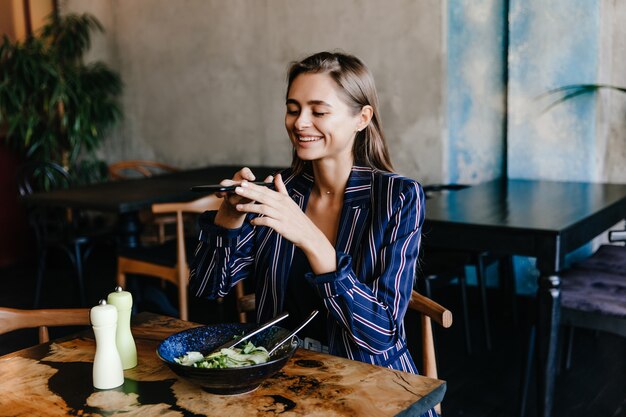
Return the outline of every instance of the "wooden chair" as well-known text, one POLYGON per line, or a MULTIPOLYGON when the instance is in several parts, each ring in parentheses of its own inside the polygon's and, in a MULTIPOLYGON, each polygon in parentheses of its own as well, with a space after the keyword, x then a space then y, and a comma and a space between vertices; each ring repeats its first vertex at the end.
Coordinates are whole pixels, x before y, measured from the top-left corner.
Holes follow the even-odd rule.
POLYGON ((201 213, 207 210, 217 210, 222 200, 212 194, 205 197, 188 202, 166 203, 160 203, 152 205, 152 212, 156 214, 174 213, 176 218, 176 238, 167 241, 160 245, 134 248, 120 248, 118 255, 117 284, 126 289, 126 274, 133 274, 153 276, 176 285, 178 289, 179 313, 181 319, 188 320, 187 286, 189 275, 188 260, 197 244, 197 236, 186 239, 183 221, 183 213, 201 213))
MULTIPOLYGON (((112 180, 126 180, 141 177, 149 177, 166 173, 178 172, 178 168, 172 166, 161 162, 146 160, 127 160, 113 163, 108 166, 109 175, 112 180)), ((140 213, 140 217, 144 224, 148 224, 156 228, 156 233, 147 233, 142 235, 142 241, 145 243, 163 243, 168 238, 175 237, 172 235, 167 236, 167 226, 176 224, 176 217, 172 215, 156 215, 149 213, 140 213)))
POLYGON ((48 327, 61 326, 73 326, 90 325, 89 312, 90 310, 86 308, 78 309, 42 309, 28 310, 0 307, 0 334, 8 333, 14 330, 39 327, 39 343, 44 343, 49 341, 48 327))

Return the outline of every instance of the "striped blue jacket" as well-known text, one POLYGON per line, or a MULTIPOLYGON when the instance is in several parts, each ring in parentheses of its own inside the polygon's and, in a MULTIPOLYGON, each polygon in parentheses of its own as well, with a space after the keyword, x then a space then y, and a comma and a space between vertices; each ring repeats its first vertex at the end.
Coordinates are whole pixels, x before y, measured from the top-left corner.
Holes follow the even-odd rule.
MULTIPOLYGON (((424 215, 424 195, 420 185, 414 180, 364 167, 353 167, 345 192, 336 244, 337 268, 335 272, 316 276, 311 273, 305 276, 322 299, 327 309, 327 321, 329 352, 339 356, 413 373, 418 372, 406 347, 404 319, 412 289, 424 215)), ((251 226, 247 220, 240 229, 225 229, 214 225, 215 212, 205 212, 200 219, 200 241, 191 265, 190 290, 198 297, 213 298, 225 296, 238 281, 250 277, 255 279, 256 293, 257 321, 262 323, 281 312, 295 246, 270 228, 251 226)), ((315 179, 310 172, 295 176, 289 168, 282 175, 290 196, 304 211, 315 179)))

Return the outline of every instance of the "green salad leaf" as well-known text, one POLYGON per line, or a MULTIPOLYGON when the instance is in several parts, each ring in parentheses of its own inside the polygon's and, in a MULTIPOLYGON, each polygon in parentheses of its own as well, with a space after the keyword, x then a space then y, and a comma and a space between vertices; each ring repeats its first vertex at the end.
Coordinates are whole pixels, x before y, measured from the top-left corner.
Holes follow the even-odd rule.
POLYGON ((230 368, 246 366, 267 362, 269 359, 269 355, 266 349, 261 346, 257 347, 252 342, 248 342, 241 348, 223 349, 206 356, 199 352, 191 351, 184 355, 174 359, 178 363, 182 365, 203 368, 230 368))

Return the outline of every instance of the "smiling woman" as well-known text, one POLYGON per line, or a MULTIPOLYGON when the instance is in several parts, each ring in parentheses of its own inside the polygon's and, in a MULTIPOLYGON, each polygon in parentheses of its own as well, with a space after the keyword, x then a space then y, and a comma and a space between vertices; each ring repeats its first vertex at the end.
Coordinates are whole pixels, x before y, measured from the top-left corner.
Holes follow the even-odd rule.
MULTIPOLYGON (((372 166, 384 171, 393 172, 392 166, 384 137, 379 111, 378 98, 373 78, 367 67, 359 61, 353 62, 348 56, 341 54, 333 54, 324 52, 310 57, 300 62, 293 64, 288 74, 287 111, 285 122, 288 133, 292 130, 289 123, 293 116, 297 115, 300 106, 294 97, 289 97, 295 91, 301 94, 312 94, 310 87, 315 87, 314 81, 301 79, 307 76, 319 75, 316 80, 320 87, 325 87, 313 92, 319 98, 312 98, 307 104, 314 107, 315 117, 323 117, 330 108, 323 108, 339 101, 339 106, 345 108, 350 116, 359 116, 367 118, 363 123, 356 128, 354 140, 353 155, 356 160, 367 166, 372 166), (328 95, 332 102, 324 102, 320 97, 324 94, 328 95), (306 89, 308 83, 309 90, 306 89)), ((304 164, 303 160, 299 159, 294 148, 294 157, 292 164, 296 173, 301 173, 304 164)))
POLYGON ((256 282, 257 321, 263 322, 283 311, 289 311, 289 322, 284 325, 292 328, 313 310, 325 312, 325 320, 313 321, 303 334, 305 347, 365 362, 413 373, 418 372, 406 346, 404 316, 410 300, 424 214, 424 194, 418 182, 393 173, 382 129, 373 78, 364 64, 356 57, 340 53, 321 52, 295 63, 290 67, 286 100, 285 124, 293 149, 292 167, 265 180, 274 182, 274 189, 253 184, 256 178, 251 169, 243 168, 222 185, 238 185, 233 192, 217 193, 224 199, 218 211, 208 212, 202 216, 200 242, 190 273, 190 289, 196 296, 211 298, 224 296, 241 280, 251 278, 256 282))
POLYGON ((305 73, 296 78, 290 86, 285 119, 285 125, 294 147, 295 156, 301 160, 314 160, 326 158, 326 163, 340 164, 342 159, 351 160, 353 147, 356 135, 368 124, 372 117, 372 107, 367 104, 355 112, 338 95, 335 82, 327 74, 305 73))

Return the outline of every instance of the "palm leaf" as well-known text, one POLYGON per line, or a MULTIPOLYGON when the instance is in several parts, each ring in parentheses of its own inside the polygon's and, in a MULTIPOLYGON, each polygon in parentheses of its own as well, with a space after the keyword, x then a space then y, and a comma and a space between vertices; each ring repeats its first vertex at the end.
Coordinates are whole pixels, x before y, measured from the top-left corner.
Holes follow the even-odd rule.
POLYGON ((565 101, 581 95, 595 93, 600 90, 607 89, 621 92, 622 93, 626 93, 626 87, 615 86, 606 84, 575 84, 571 85, 568 85, 552 89, 538 96, 537 99, 541 99, 552 96, 557 96, 558 98, 545 108, 543 112, 547 112, 555 106, 565 101))

